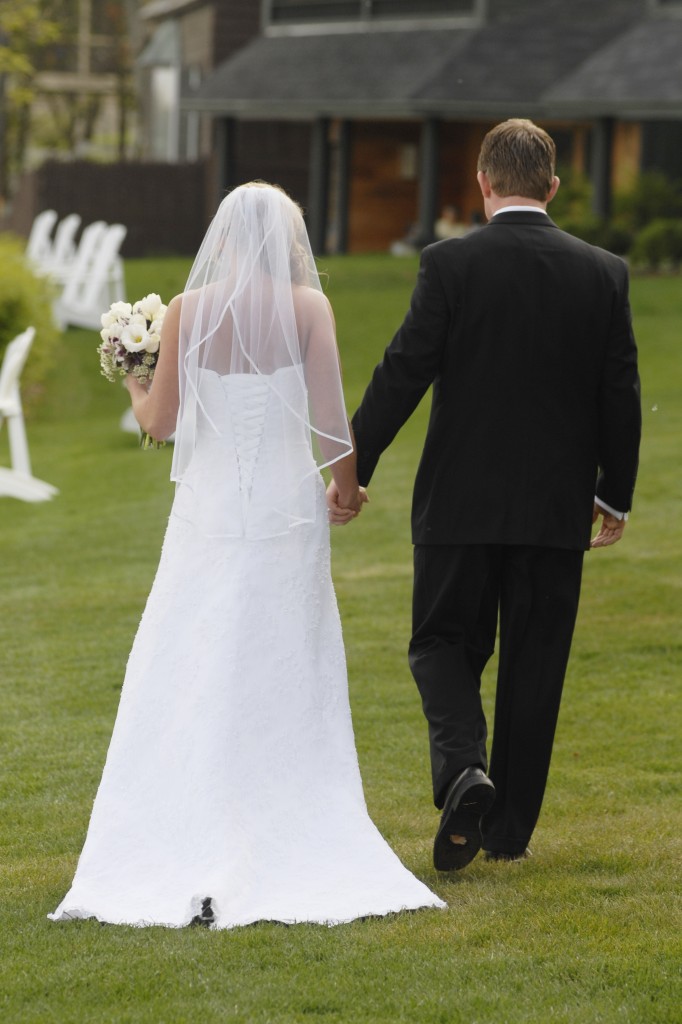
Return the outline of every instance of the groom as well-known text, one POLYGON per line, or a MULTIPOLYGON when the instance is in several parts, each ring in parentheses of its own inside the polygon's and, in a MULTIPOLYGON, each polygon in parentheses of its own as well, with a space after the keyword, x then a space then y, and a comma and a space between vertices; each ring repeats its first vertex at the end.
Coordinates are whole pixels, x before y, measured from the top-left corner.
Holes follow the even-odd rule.
MULTIPOLYGON (((492 129, 483 140, 477 172, 489 225, 467 237, 439 242, 424 249, 410 310, 376 370, 353 420, 360 483, 367 486, 380 456, 432 384, 433 394, 429 425, 414 489, 412 519, 414 558, 413 631, 408 657, 428 721, 434 800, 442 815, 434 846, 434 864, 440 870, 460 869, 483 847, 489 860, 513 861, 529 856, 528 844, 540 813, 578 604, 584 551, 589 548, 592 522, 603 520, 591 547, 612 545, 622 537, 634 490, 640 432, 639 380, 628 298, 628 277, 624 261, 558 230, 545 211, 558 188, 553 139, 529 120, 511 119, 492 129), (481 673, 494 648, 498 619, 500 632, 493 742, 488 775, 487 729, 480 696, 481 673)), ((331 522, 347 520, 332 484, 328 496, 331 522)))

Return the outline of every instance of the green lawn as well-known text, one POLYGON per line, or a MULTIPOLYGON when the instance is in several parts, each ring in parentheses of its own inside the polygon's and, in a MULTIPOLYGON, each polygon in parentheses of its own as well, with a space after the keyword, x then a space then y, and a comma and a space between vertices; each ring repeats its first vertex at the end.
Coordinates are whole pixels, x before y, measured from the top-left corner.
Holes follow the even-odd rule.
MULTIPOLYGON (((534 840, 534 859, 517 865, 490 865, 479 859, 453 879, 436 876, 429 859, 438 816, 431 805, 425 724, 406 662, 411 587, 410 496, 427 413, 425 402, 382 461, 371 488, 371 504, 357 523, 333 533, 334 574, 344 625, 356 737, 369 808, 378 826, 408 866, 449 903, 448 912, 426 911, 337 927, 259 925, 231 932, 101 927, 94 921, 57 925, 45 920, 70 884, 105 756, 130 644, 154 573, 173 490, 168 481, 171 449, 144 453, 116 426, 127 396, 98 375, 95 334, 67 332, 45 401, 28 426, 35 473, 61 488, 54 502, 34 506, 0 498, 0 809, 0 1020, 7 1022, 309 1022, 418 1022, 422 1024, 673 1023, 680 1020, 680 703, 677 686, 682 670, 682 552, 680 441, 682 434, 682 282, 663 277, 634 279, 632 290, 643 377, 645 439, 634 515, 621 545, 588 555, 582 603, 545 806, 534 840)), ((336 310, 349 409, 354 410, 373 366, 404 313, 416 271, 416 261, 375 257, 327 260, 328 292, 336 310)), ((157 290, 166 298, 182 287, 189 262, 173 259, 127 263, 130 297, 157 290)), ((5 430, 0 433, 0 462, 7 462, 5 430)), ((491 707, 494 664, 484 692, 491 707)))

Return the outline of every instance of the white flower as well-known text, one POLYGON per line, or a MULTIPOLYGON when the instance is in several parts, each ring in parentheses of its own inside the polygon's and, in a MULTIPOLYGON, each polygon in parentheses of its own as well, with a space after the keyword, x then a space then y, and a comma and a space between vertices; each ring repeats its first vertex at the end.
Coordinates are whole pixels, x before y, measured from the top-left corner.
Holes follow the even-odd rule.
POLYGON ((148 347, 150 340, 146 326, 146 322, 132 321, 120 331, 120 342, 128 352, 132 352, 149 351, 148 347))
POLYGON ((108 328, 121 319, 127 319, 132 315, 133 309, 130 303, 119 301, 112 304, 108 312, 101 315, 101 324, 103 328, 108 328))
POLYGON ((162 328, 163 320, 163 316, 157 316, 151 323, 149 327, 149 333, 157 336, 160 338, 162 328))
POLYGON ((147 321, 152 321, 160 315, 160 310, 163 304, 159 295, 155 293, 151 293, 135 303, 133 308, 135 313, 141 313, 147 321))
POLYGON ((108 312, 101 316, 101 343, 98 349, 102 374, 113 383, 121 376, 131 374, 143 383, 150 383, 153 378, 160 346, 162 323, 168 307, 161 302, 159 295, 153 293, 133 304, 120 301, 112 304, 108 312))

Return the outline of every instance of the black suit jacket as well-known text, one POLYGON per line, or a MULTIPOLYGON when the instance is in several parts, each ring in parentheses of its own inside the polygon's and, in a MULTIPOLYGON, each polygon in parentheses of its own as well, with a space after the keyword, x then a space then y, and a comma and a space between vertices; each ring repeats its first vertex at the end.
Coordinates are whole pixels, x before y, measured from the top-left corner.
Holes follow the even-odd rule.
POLYGON ((412 521, 413 542, 419 544, 523 544, 579 549, 589 547, 594 494, 619 511, 630 510, 636 475, 641 424, 637 355, 629 310, 627 268, 622 260, 563 232, 543 213, 510 212, 496 215, 487 226, 463 238, 439 242, 424 249, 409 312, 374 373, 354 420, 360 483, 368 484, 379 457, 433 384, 431 417, 414 490, 412 521))

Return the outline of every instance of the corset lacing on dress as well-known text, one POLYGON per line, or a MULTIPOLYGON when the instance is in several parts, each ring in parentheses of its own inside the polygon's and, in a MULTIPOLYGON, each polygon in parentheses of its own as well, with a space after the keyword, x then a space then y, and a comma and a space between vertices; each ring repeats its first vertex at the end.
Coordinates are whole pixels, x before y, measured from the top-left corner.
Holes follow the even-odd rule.
POLYGON ((229 404, 232 429, 239 474, 239 484, 244 515, 248 510, 255 469, 262 440, 268 402, 269 386, 266 380, 258 376, 229 375, 222 378, 229 404))

